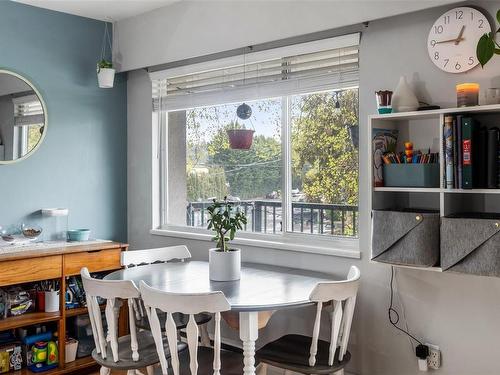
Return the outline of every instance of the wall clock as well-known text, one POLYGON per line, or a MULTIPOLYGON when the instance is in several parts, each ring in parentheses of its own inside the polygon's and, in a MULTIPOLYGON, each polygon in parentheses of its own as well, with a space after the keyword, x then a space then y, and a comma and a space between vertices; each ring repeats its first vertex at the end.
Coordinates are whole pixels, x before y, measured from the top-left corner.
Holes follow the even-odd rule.
POLYGON ((436 20, 429 33, 427 45, 430 59, 437 67, 444 71, 451 73, 460 73, 468 71, 478 65, 479 63, 476 57, 476 50, 477 42, 483 34, 491 32, 491 26, 486 16, 477 9, 469 7, 458 7, 448 11, 436 20))

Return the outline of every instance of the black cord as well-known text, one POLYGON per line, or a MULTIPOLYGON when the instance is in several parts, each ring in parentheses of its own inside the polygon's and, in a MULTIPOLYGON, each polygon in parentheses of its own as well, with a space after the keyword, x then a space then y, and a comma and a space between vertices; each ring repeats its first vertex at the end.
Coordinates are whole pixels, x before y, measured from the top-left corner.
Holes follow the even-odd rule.
POLYGON ((389 321, 395 328, 404 333, 419 344, 423 345, 421 341, 416 338, 406 330, 399 327, 397 325, 400 319, 399 314, 394 308, 393 305, 393 298, 394 292, 393 288, 394 272, 394 266, 391 266, 391 270, 390 289, 391 293, 390 294, 390 305, 388 309, 388 315, 389 321))

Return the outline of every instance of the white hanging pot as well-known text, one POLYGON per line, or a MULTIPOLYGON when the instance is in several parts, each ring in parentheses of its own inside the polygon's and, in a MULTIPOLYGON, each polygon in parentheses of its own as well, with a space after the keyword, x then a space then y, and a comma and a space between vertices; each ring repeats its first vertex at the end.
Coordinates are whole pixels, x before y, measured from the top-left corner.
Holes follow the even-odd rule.
POLYGON ((114 83, 115 69, 111 68, 98 68, 97 70, 98 84, 100 88, 113 88, 114 83))
POLYGON ((241 267, 241 253, 240 249, 232 249, 228 251, 222 251, 216 247, 209 250, 209 276, 211 281, 232 281, 240 279, 241 267))
POLYGON ((405 76, 401 76, 397 87, 392 97, 392 104, 393 112, 401 112, 416 111, 419 106, 419 102, 416 96, 408 84, 405 76))

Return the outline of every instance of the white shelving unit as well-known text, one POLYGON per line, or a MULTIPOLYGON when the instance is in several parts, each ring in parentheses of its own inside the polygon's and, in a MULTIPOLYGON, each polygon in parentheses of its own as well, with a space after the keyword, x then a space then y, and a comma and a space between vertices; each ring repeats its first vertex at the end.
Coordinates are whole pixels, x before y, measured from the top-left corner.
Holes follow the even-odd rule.
MULTIPOLYGON (((368 164, 369 186, 371 193, 369 197, 371 209, 398 208, 425 208, 438 210, 442 216, 457 212, 473 211, 478 212, 500 212, 500 189, 449 189, 443 188, 444 162, 442 142, 442 129, 445 115, 469 114, 479 120, 486 127, 496 126, 500 127, 500 105, 486 105, 481 106, 462 108, 450 108, 427 111, 419 111, 381 115, 372 115, 368 117, 368 123, 367 136, 369 140, 370 154, 370 159, 368 164), (404 141, 413 141, 414 150, 426 150, 430 148, 431 152, 439 152, 440 176, 440 187, 432 188, 386 187, 373 187, 373 153, 372 136, 374 128, 383 129, 398 129, 397 151, 404 151, 404 141)), ((406 268, 413 268, 440 272, 442 268, 436 267, 424 268, 426 267, 400 266, 406 268)))

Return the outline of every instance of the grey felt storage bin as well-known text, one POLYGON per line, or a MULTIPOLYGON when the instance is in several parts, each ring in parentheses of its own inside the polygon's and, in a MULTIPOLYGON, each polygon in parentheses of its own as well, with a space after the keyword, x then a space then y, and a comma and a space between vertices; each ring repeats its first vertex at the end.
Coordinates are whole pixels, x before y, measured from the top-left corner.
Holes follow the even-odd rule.
POLYGON ((389 187, 411 187, 434 188, 439 187, 440 168, 438 163, 428 164, 421 164, 414 163, 410 164, 386 164, 383 166, 384 186, 389 187))
POLYGON ((442 218, 441 229, 441 266, 444 271, 449 271, 479 275, 500 277, 500 215, 494 214, 480 213, 482 214, 455 214, 442 218))
POLYGON ((438 211, 418 210, 413 210, 398 211, 382 210, 374 210, 372 214, 372 259, 380 262, 384 262, 392 264, 413 266, 430 267, 435 266, 439 261, 439 246, 440 216, 438 211))

